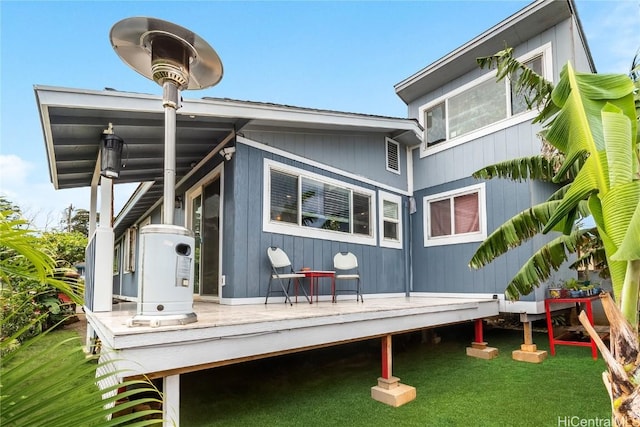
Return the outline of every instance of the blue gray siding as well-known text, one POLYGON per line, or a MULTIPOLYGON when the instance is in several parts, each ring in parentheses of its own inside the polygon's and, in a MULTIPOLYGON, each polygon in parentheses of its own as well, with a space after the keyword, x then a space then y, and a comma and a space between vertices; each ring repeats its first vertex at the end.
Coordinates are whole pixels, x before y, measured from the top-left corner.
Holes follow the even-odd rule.
MULTIPOLYGON (((471 178, 467 178, 416 192, 417 211, 412 215, 412 221, 414 233, 413 250, 413 290, 417 292, 472 293, 485 293, 502 295, 507 284, 532 253, 533 249, 532 242, 528 242, 520 247, 502 256, 492 263, 479 270, 473 270, 468 267, 468 263, 481 242, 477 242, 424 247, 423 207, 422 200, 426 196, 467 186, 479 182, 471 178)), ((529 207, 529 183, 516 183, 500 180, 486 182, 487 220, 488 234, 515 213, 529 207)))
POLYGON ((360 134, 354 135, 307 133, 264 132, 244 131, 245 136, 250 139, 323 164, 332 167, 352 173, 401 190, 407 191, 406 162, 406 149, 401 145, 399 150, 401 170, 400 175, 386 170, 386 145, 385 136, 378 134, 360 134))
MULTIPOLYGON (((265 250, 271 246, 279 246, 287 253, 295 269, 305 266, 323 270, 333 270, 333 256, 340 251, 351 251, 358 257, 364 293, 404 293, 408 284, 404 250, 390 249, 380 247, 269 233, 262 230, 263 177, 264 158, 270 159, 365 188, 376 189, 371 185, 338 175, 263 151, 240 144, 233 162, 225 170, 224 237, 223 272, 226 276, 227 284, 223 289, 223 297, 236 298, 265 296, 271 269, 265 250)), ((322 293, 329 293, 329 283, 319 286, 322 293)))

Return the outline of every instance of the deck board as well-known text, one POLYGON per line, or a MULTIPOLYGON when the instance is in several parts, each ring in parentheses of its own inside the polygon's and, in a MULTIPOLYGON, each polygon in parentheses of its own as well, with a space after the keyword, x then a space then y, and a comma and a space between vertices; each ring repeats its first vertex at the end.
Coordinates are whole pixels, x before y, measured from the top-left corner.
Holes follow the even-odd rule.
POLYGON ((197 301, 193 307, 199 321, 190 324, 158 327, 140 326, 127 327, 127 322, 135 313, 136 303, 115 304, 113 312, 87 313, 88 320, 100 338, 104 348, 117 352, 121 368, 132 371, 132 375, 174 371, 185 372, 277 354, 283 354, 359 340, 499 315, 498 300, 468 298, 398 297, 388 298, 369 298, 363 303, 343 299, 337 303, 323 302, 311 304, 301 302, 292 306, 282 303, 239 305, 224 305, 197 301))

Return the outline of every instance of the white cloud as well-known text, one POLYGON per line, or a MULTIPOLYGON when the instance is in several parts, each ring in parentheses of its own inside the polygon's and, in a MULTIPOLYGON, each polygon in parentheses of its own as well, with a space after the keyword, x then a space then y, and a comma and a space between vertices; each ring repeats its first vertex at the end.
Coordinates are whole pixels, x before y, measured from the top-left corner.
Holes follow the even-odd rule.
POLYGON ((25 184, 26 178, 29 173, 35 166, 29 162, 24 160, 17 156, 12 154, 8 155, 0 154, 0 191, 4 191, 8 186, 20 186, 25 184))

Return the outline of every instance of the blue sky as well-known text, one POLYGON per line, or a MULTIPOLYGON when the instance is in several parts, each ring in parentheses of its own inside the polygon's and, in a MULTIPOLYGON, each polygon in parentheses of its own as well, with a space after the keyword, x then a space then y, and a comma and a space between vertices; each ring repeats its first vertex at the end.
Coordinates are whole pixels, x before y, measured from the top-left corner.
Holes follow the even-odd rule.
MULTIPOLYGON (((0 0, 0 192, 22 208, 27 218, 35 220, 39 228, 57 226, 62 209, 70 205, 88 209, 88 189, 54 191, 49 177, 42 131, 33 90, 34 84, 97 90, 109 87, 119 90, 161 95, 161 88, 130 69, 114 53, 109 40, 109 30, 119 20, 134 16, 150 16, 170 21, 194 31, 212 45, 223 62, 225 76, 217 86, 205 90, 183 92, 185 99, 211 96, 371 114, 406 117, 406 107, 394 93, 394 85, 526 6, 529 1, 418 1, 298 2, 140 1, 46 2, 0 0)), ((610 1, 576 0, 577 7, 598 72, 627 72, 640 43, 640 0, 610 1)), ((116 185, 116 211, 125 202, 132 188, 116 185)))

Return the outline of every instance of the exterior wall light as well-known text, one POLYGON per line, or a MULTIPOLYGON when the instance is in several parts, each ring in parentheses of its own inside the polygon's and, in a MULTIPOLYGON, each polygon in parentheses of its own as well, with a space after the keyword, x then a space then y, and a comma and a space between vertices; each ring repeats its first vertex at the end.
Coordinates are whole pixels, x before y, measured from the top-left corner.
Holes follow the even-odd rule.
POLYGON ((124 142, 124 140, 118 136, 112 133, 103 134, 100 148, 101 164, 101 175, 108 178, 118 178, 122 163, 122 153, 124 142))

